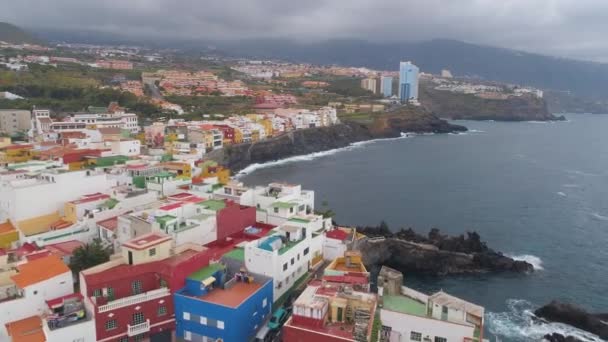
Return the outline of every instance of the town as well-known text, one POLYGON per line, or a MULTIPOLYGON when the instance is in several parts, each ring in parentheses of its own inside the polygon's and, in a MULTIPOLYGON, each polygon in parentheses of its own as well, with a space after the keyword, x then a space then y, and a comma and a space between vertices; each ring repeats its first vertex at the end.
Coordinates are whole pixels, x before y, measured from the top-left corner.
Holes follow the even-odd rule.
POLYGON ((141 127, 137 116, 113 102, 107 108, 89 107, 87 111, 55 119, 47 109, 0 111, 0 127, 5 134, 0 149, 1 170, 0 175, 0 275, 0 340, 15 341, 275 341, 483 341, 484 308, 442 292, 426 294, 404 286, 404 274, 384 266, 375 280, 365 266, 356 243, 367 238, 354 228, 334 225, 331 218, 315 210, 315 193, 296 184, 271 183, 266 186, 249 187, 233 177, 230 170, 204 157, 222 146, 255 141, 294 130, 337 124, 336 110, 330 107, 308 110, 263 106, 260 113, 208 121, 188 121, 174 119, 141 127), (9 138, 23 132, 22 142, 9 138))

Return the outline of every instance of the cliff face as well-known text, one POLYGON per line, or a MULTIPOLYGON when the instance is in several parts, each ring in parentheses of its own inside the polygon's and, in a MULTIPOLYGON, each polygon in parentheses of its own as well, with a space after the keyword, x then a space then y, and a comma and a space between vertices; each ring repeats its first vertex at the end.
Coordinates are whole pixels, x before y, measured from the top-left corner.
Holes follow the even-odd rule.
POLYGON ((563 120, 566 118, 554 116, 550 113, 544 100, 531 96, 527 96, 515 97, 504 100, 485 99, 469 94, 462 94, 436 90, 430 85, 420 85, 420 101, 423 107, 436 115, 453 119, 512 121, 540 121, 563 120))
POLYGON ((243 144, 228 146, 220 150, 210 153, 207 157, 224 165, 236 172, 254 163, 262 163, 281 159, 293 156, 302 155, 344 147, 356 142, 382 138, 398 137, 403 132, 409 132, 422 133, 426 132, 443 133, 467 130, 462 126, 453 125, 428 113, 419 110, 405 109, 403 111, 387 114, 378 119, 372 125, 365 125, 353 122, 348 122, 328 127, 314 128, 294 131, 277 137, 250 144, 243 144))
POLYGON ((362 252, 364 263, 372 272, 384 265, 394 268, 404 273, 414 273, 441 276, 453 274, 474 274, 488 272, 508 272, 525 273, 534 271, 532 265, 523 261, 516 261, 489 248, 480 239, 479 235, 475 233, 469 233, 467 237, 462 236, 454 237, 441 235, 436 228, 430 232, 428 237, 417 234, 411 230, 404 230, 394 233, 369 227, 361 230, 365 234, 372 237, 358 241, 357 248, 362 252))
POLYGON ((557 301, 552 301, 552 302, 536 310, 535 315, 548 321, 553 322, 557 322, 567 324, 594 334, 605 340, 608 339, 608 325, 606 322, 608 319, 608 313, 598 314, 590 313, 579 307, 574 305, 557 301))

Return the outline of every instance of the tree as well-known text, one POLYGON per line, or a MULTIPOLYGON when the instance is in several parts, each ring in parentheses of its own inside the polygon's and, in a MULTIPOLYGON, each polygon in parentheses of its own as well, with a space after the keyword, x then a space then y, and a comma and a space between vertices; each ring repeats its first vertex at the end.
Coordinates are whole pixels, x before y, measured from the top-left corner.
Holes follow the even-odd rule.
POLYGON ((92 243, 88 243, 75 249, 70 263, 70 267, 73 272, 77 274, 81 271, 98 265, 108 261, 111 253, 110 248, 103 246, 100 239, 95 239, 92 243))

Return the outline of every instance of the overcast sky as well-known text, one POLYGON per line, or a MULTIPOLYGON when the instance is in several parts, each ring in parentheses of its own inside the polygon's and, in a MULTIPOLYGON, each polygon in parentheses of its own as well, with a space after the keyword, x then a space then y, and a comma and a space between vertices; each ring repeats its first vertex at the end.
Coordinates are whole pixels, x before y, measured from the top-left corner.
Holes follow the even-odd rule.
POLYGON ((6 21, 27 27, 46 27, 58 29, 77 29, 96 30, 133 36, 155 36, 166 38, 233 39, 237 38, 282 37, 305 40, 336 38, 355 38, 394 41, 446 38, 560 56, 608 62, 608 0, 298 0, 0 0, 0 21, 6 21))

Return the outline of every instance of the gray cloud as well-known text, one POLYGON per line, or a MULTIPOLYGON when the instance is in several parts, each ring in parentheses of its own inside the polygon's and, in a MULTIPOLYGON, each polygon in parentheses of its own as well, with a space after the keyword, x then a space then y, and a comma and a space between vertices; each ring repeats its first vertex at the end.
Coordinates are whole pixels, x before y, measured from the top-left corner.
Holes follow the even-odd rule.
POLYGON ((47 0, 0 0, 0 20, 30 27, 99 31, 138 37, 149 37, 216 40, 223 39, 274 37, 313 40, 333 38, 356 38, 389 41, 404 41, 447 38, 561 56, 603 61, 608 59, 608 41, 604 37, 608 31, 608 1, 601 0, 297 0, 47 0))

